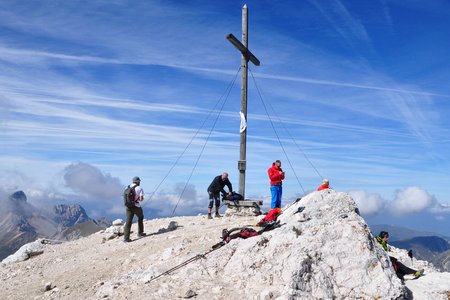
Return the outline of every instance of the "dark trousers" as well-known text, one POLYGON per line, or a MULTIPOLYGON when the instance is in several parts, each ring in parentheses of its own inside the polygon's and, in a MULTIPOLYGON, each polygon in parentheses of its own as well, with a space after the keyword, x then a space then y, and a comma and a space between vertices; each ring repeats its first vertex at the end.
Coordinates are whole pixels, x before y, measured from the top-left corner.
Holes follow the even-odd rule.
POLYGON ((218 193, 208 192, 209 193, 209 197, 210 199, 208 208, 211 209, 212 209, 213 205, 213 200, 214 200, 216 208, 216 211, 218 211, 220 207, 220 195, 218 191, 218 193))
POLYGON ((390 259, 393 265, 397 275, 400 279, 403 279, 404 275, 409 274, 415 274, 416 271, 406 266, 400 262, 395 258, 390 256, 390 259))
POLYGON ((138 218, 138 234, 142 234, 144 231, 143 221, 144 217, 142 208, 140 207, 127 208, 129 207, 126 208, 126 223, 124 229, 124 239, 127 239, 126 240, 130 238, 130 232, 133 219, 133 218, 135 214, 138 218))

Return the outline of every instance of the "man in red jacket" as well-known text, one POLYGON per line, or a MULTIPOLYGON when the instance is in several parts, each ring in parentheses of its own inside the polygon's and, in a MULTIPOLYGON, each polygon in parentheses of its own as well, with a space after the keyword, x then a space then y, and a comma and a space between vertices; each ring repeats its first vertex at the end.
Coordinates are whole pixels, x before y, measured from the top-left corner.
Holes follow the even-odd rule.
POLYGON ((285 178, 285 173, 281 168, 281 162, 280 160, 276 160, 272 165, 272 167, 268 169, 268 175, 270 179, 270 183, 271 187, 270 187, 272 199, 271 202, 271 208, 280 208, 281 206, 282 188, 282 182, 285 178))

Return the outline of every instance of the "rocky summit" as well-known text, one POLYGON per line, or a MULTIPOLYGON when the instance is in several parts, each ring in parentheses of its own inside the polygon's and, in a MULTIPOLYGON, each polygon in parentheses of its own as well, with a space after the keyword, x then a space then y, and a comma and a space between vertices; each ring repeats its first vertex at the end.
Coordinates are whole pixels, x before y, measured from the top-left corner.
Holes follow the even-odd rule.
MULTIPOLYGON (((440 273, 426 262, 414 260, 410 262, 415 268, 425 268, 425 275, 415 280, 407 280, 404 285, 396 276, 387 254, 375 240, 352 198, 348 194, 329 190, 314 192, 295 203, 288 204, 279 218, 279 226, 247 239, 238 238, 212 249, 221 239, 223 229, 229 229, 255 225, 262 217, 232 216, 210 220, 203 216, 156 219, 145 222, 146 237, 137 238, 137 226, 133 224, 132 242, 124 243, 120 234, 113 235, 107 230, 86 237, 56 245, 41 243, 39 249, 40 254, 27 260, 2 264, 0 268, 0 281, 3 299, 214 299, 411 299, 448 299, 450 291, 450 273, 440 273)), ((407 263, 409 259, 405 250, 393 248, 392 255, 407 263)))

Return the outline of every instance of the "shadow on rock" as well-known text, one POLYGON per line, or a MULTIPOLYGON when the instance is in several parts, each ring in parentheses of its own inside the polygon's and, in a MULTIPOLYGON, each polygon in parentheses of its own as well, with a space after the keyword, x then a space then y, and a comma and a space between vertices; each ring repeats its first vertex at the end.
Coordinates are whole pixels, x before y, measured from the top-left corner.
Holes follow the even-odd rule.
POLYGON ((179 224, 175 221, 171 221, 167 227, 165 228, 160 228, 157 232, 149 234, 149 235, 146 236, 149 236, 157 235, 173 231, 184 226, 177 225, 179 224))

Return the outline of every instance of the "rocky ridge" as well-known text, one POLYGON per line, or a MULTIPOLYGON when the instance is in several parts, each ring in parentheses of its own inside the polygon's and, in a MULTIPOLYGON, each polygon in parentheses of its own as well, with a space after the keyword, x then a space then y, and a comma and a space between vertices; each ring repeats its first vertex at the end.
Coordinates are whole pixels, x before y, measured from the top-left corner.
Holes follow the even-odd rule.
POLYGON ((22 191, 17 191, 5 199, 0 199, 0 259, 4 258, 18 250, 23 245, 39 238, 48 238, 53 239, 68 240, 77 238, 91 234, 102 229, 104 224, 108 224, 106 219, 96 222, 89 218, 83 207, 78 204, 62 204, 56 205, 47 209, 39 209, 27 201, 26 194, 22 191))
POLYGON ((63 227, 67 228, 77 224, 83 223, 90 220, 86 212, 82 206, 77 204, 68 205, 64 204, 53 205, 54 221, 59 224, 63 227))
MULTIPOLYGON (((100 232, 85 238, 57 245, 44 245, 44 253, 26 261, 0 266, 0 280, 4 299, 46 299, 54 297, 61 299, 169 299, 185 298, 206 299, 380 299, 407 299, 420 294, 420 299, 447 299, 450 288, 450 274, 437 272, 432 266, 417 260, 413 260, 414 268, 425 267, 426 275, 416 280, 407 281, 404 286, 395 275, 387 255, 372 237, 365 222, 359 215, 356 205, 348 194, 330 191, 314 192, 286 208, 280 219, 280 227, 248 239, 236 239, 208 254, 196 256, 211 251, 211 246, 219 241, 222 229, 254 224, 262 217, 231 217, 209 220, 204 216, 157 219, 144 222, 148 236, 125 244, 120 238, 106 239, 112 233, 100 232), (155 277, 193 257, 199 258, 179 269, 155 279, 155 277)), ((406 251, 393 248, 393 254, 398 255, 400 260, 408 259, 406 251)))

